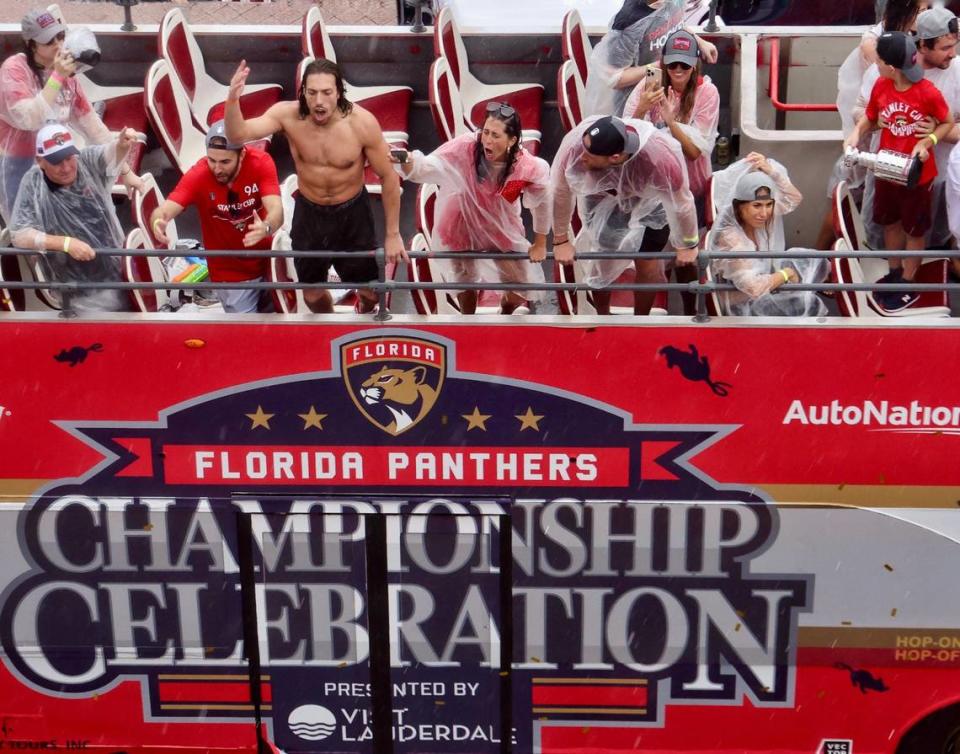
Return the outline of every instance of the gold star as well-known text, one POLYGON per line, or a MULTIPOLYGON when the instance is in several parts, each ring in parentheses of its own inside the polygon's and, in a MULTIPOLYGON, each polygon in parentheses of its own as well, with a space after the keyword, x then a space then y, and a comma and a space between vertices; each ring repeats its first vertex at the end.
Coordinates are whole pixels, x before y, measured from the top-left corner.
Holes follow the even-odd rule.
POLYGON ((322 430, 322 421, 329 415, 317 413, 314 406, 312 404, 308 413, 306 414, 298 414, 299 417, 304 420, 305 423, 304 430, 313 427, 322 430))
POLYGON ((259 427, 270 429, 269 420, 273 418, 276 414, 269 414, 265 413, 259 404, 255 413, 245 415, 252 421, 251 428, 252 429, 259 427))
POLYGON ((471 414, 461 415, 468 423, 467 431, 478 428, 486 432, 485 422, 492 417, 489 415, 480 414, 478 407, 475 407, 471 414))
POLYGON ((525 414, 515 416, 521 423, 520 431, 530 428, 539 431, 539 421, 543 419, 543 415, 535 415, 529 406, 525 414))

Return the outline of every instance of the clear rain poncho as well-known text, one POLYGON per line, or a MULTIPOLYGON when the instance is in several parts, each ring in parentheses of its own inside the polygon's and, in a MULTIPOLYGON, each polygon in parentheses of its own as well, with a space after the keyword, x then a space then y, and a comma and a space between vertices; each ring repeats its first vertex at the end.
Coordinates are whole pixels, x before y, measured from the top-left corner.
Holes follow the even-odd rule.
MULTIPOLYGON (((820 316, 826 313, 826 307, 814 291, 778 291, 775 286, 783 280, 779 270, 789 266, 796 270, 802 283, 811 284, 822 282, 830 270, 826 259, 790 259, 788 252, 781 258, 733 259, 711 261, 714 277, 733 284, 738 290, 720 292, 723 313, 737 316, 820 316)), ((756 244, 748 237, 737 218, 733 203, 734 190, 739 179, 753 169, 746 160, 739 160, 726 169, 713 174, 714 195, 717 202, 718 216, 711 230, 708 251, 785 251, 785 239, 782 216, 796 209, 803 197, 791 182, 785 168, 778 162, 768 159, 772 169, 774 212, 765 229, 756 231, 756 244)))
MULTIPOLYGON (((687 123, 677 123, 678 127, 701 153, 697 159, 686 161, 691 190, 695 197, 703 196, 706 191, 708 180, 712 172, 711 157, 718 134, 720 99, 718 90, 708 76, 702 76, 698 82, 695 92, 694 102, 687 123)), ((622 117, 631 119, 646 85, 644 80, 636 85, 627 100, 622 117)), ((643 117, 669 134, 669 129, 663 118, 663 105, 656 105, 643 117)), ((667 104, 674 112, 679 106, 679 99, 672 88, 667 88, 670 99, 667 104)))
MULTIPOLYGON (((628 119, 623 121, 638 132, 640 143, 639 151, 620 165, 591 170, 581 161, 585 151, 582 136, 597 118, 589 118, 566 135, 553 161, 551 180, 554 202, 555 232, 561 232, 566 228, 575 200, 582 227, 575 244, 578 253, 593 251, 638 252, 646 228, 659 229, 670 226, 670 245, 676 248, 689 247, 698 237, 698 225, 694 198, 689 188, 685 160, 678 144, 673 138, 660 132, 650 122, 628 119)), ((589 286, 602 287, 609 285, 635 263, 633 259, 591 260, 578 261, 582 278, 589 286)))
MULTIPOLYGON (((433 231, 434 251, 509 251, 527 253, 530 247, 521 216, 521 203, 531 211, 534 233, 546 234, 550 231, 549 164, 521 148, 501 190, 498 169, 483 159, 481 164, 490 172, 484 181, 479 180, 474 162, 474 149, 480 134, 463 134, 443 144, 428 156, 415 150, 409 180, 421 183, 434 183, 439 186, 433 231)), ((541 265, 523 259, 492 259, 433 260, 432 265, 444 282, 490 282, 543 284, 545 280, 541 265)), ((520 297, 536 301, 542 299, 543 291, 517 291, 520 297)))
POLYGON ((595 115, 621 114, 630 90, 629 86, 620 87, 620 78, 625 68, 650 64, 660 59, 662 47, 670 34, 684 25, 684 0, 661 0, 659 6, 652 9, 646 0, 625 0, 624 5, 611 22, 611 29, 593 49, 589 62, 584 104, 584 116, 595 115))
POLYGON ((68 78, 50 104, 42 91, 51 71, 40 72, 41 80, 30 66, 26 54, 20 53, 8 57, 0 67, 0 216, 8 224, 19 182, 34 163, 36 132, 48 122, 59 122, 80 133, 88 144, 106 144, 112 139, 112 135, 93 108, 75 77, 68 78))
MULTIPOLYGON (((110 192, 119 168, 114 143, 87 147, 79 153, 76 179, 71 185, 53 187, 37 165, 24 176, 11 219, 11 245, 23 249, 44 250, 47 235, 66 236, 84 241, 94 248, 124 248, 124 236, 116 214, 110 192)), ((61 251, 50 251, 45 256, 54 279, 61 282, 108 282, 121 280, 120 259, 97 254, 91 261, 78 261, 61 251)), ((65 304, 78 311, 126 311, 130 309, 127 291, 117 290, 82 290, 63 294, 65 304)))

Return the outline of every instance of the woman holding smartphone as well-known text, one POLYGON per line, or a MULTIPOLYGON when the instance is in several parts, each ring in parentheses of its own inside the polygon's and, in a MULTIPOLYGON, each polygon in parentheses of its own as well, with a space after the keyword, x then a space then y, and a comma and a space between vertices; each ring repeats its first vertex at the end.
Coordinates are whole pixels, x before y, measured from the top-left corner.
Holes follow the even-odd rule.
MULTIPOLYGON (((439 260, 435 261, 445 281, 478 283, 496 280, 506 283, 544 283, 542 265, 546 252, 546 236, 550 229, 549 166, 544 160, 529 153, 520 144, 521 124, 519 114, 506 103, 490 102, 482 129, 476 133, 462 135, 442 145, 428 156, 417 150, 408 155, 392 151, 392 157, 407 178, 418 183, 434 183, 440 186, 433 229, 434 251, 510 251, 527 253, 529 259, 439 260), (521 216, 521 202, 532 211, 534 238, 532 245, 527 239, 521 216)), ((542 292, 503 292, 499 312, 507 315, 526 302, 540 300, 542 292)), ((457 295, 461 312, 468 315, 477 312, 477 290, 462 290, 457 295)))
POLYGON ((695 36, 683 30, 678 30, 669 36, 664 45, 660 67, 650 67, 646 80, 638 84, 630 95, 624 108, 623 117, 649 120, 657 127, 668 130, 680 145, 686 160, 690 188, 697 202, 699 219, 702 225, 704 196, 711 171, 711 156, 717 136, 719 113, 719 92, 709 78, 701 75, 701 58, 695 36))

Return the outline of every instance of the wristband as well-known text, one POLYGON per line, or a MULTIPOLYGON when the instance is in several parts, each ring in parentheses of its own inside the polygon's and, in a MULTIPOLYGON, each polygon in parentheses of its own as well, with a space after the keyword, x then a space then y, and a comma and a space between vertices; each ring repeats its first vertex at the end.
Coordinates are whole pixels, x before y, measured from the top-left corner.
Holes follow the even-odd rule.
POLYGON ((64 236, 63 248, 63 252, 65 253, 69 253, 69 249, 71 241, 71 237, 64 236))
POLYGON ((151 227, 155 236, 158 232, 157 228, 157 224, 161 222, 163 218, 156 218, 153 222, 151 227))
POLYGON ((553 242, 555 245, 561 245, 569 242, 569 238, 568 236, 564 236, 560 239, 556 237, 554 237, 553 242))
POLYGON ((683 237, 683 243, 688 245, 683 248, 693 248, 699 245, 700 240, 699 236, 687 237, 683 237))
POLYGON ((46 85, 50 87, 55 90, 61 90, 63 82, 57 78, 55 74, 48 78, 46 85))
POLYGON ((787 272, 786 268, 781 268, 779 271, 783 278, 784 282, 785 283, 789 283, 790 281, 789 273, 787 272))
POLYGON ((934 146, 938 145, 939 140, 936 135, 935 133, 931 133, 926 137, 932 141, 934 146))

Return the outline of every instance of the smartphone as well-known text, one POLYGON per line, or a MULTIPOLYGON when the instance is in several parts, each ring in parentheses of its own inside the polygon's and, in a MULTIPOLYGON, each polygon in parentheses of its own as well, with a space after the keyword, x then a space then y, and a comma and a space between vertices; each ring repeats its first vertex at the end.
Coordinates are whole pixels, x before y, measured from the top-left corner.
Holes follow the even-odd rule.
POLYGON ((399 163, 404 164, 408 162, 409 155, 407 150, 399 149, 391 149, 390 152, 391 156, 399 162, 399 163))
POLYGON ((649 78, 653 78, 657 76, 658 75, 658 71, 654 68, 652 67, 648 67, 646 72, 646 76, 649 78))

